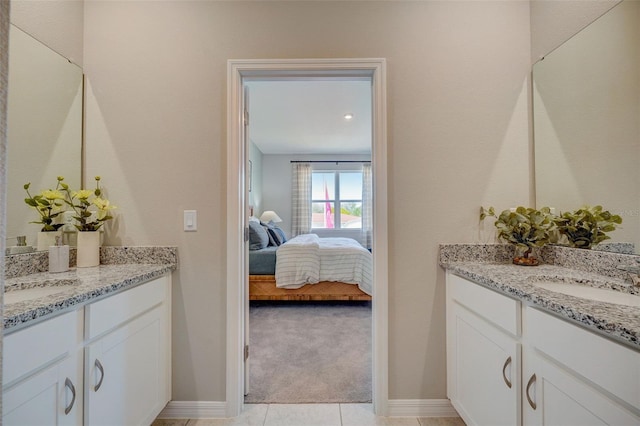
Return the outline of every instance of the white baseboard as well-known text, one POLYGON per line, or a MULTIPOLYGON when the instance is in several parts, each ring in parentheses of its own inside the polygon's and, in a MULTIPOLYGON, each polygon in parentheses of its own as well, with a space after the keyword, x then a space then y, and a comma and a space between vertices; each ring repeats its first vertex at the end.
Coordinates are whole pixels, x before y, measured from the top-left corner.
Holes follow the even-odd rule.
MULTIPOLYGON (((388 417, 460 417, 448 399, 429 399, 427 400, 388 400, 388 417)), ((222 401, 170 401, 157 418, 164 419, 196 419, 219 418, 226 418, 226 402, 222 401)))
POLYGON ((449 399, 431 399, 417 400, 412 399, 408 400, 388 400, 388 417, 460 417, 453 407, 449 399))
POLYGON ((219 418, 226 418, 226 402, 212 401, 170 401, 157 418, 166 419, 196 419, 219 418))

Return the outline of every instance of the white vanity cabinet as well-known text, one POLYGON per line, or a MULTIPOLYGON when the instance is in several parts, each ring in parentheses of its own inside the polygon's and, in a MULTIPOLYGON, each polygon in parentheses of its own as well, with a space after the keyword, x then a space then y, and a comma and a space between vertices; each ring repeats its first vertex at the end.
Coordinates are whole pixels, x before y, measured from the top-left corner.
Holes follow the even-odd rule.
POLYGON ((467 425, 546 425, 550 426, 623 425, 640 425, 640 352, 589 331, 574 324, 447 272, 447 359, 448 397, 467 425))
POLYGON ((527 306, 524 311, 526 346, 523 368, 524 391, 523 410, 523 421, 525 425, 640 425, 640 353, 568 322, 533 308, 527 306))
POLYGON ((3 340, 3 402, 2 425, 77 425, 82 424, 83 403, 82 398, 83 377, 81 336, 82 318, 81 312, 77 311, 68 313, 25 329, 5 336, 3 340))
POLYGON ((520 362, 521 352, 518 337, 520 333, 520 302, 481 287, 455 275, 447 274, 447 358, 448 396, 458 412, 468 425, 516 425, 520 423, 520 362))
POLYGON ((85 423, 89 425, 149 425, 170 399, 170 329, 168 300, 170 300, 168 276, 90 305, 86 307, 86 336, 89 342, 85 351, 85 423))
POLYGON ((150 425, 171 398, 171 332, 170 328, 171 308, 171 277, 166 275, 161 277, 21 330, 5 335, 3 343, 3 425, 150 425))

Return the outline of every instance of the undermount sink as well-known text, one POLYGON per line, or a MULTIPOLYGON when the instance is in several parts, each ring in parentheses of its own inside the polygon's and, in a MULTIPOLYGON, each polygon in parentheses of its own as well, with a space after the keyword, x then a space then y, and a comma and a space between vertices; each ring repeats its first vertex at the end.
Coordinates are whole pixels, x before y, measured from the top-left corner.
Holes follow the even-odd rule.
POLYGON ((5 289, 4 298, 4 303, 9 304, 22 302, 30 300, 35 300, 40 298, 54 295, 65 292, 77 286, 79 282, 78 280, 70 279, 61 279, 59 280, 48 280, 30 283, 30 282, 21 283, 15 286, 11 286, 5 289))
POLYGON ((532 277, 528 281, 535 286, 550 291, 576 297, 597 301, 609 303, 636 307, 640 307, 640 296, 615 290, 608 288, 602 288, 586 285, 584 280, 562 279, 564 278, 552 279, 540 279, 536 277, 532 277))

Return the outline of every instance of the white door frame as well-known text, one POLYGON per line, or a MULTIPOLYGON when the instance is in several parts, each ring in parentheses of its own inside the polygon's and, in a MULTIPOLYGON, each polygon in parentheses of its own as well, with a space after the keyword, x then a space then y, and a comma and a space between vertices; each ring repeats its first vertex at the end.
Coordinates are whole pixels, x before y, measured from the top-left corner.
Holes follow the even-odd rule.
POLYGON ((373 404, 376 415, 386 415, 388 402, 388 281, 387 184, 387 134, 386 111, 386 59, 357 59, 229 60, 227 79, 227 249, 227 282, 226 393, 226 415, 233 418, 241 413, 244 405, 243 349, 244 321, 244 275, 248 273, 245 268, 245 256, 243 240, 246 208, 244 196, 245 190, 245 148, 243 142, 243 78, 264 76, 268 78, 306 76, 356 77, 362 76, 371 78, 373 96, 372 127, 373 206, 373 259, 374 279, 372 305, 373 311, 373 404))

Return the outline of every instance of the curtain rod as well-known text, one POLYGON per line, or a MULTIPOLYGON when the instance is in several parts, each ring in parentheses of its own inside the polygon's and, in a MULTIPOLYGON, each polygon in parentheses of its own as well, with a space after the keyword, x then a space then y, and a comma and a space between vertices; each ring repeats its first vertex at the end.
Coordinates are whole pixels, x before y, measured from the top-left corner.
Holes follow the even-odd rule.
POLYGON ((291 160, 290 163, 337 163, 335 164, 342 163, 371 163, 371 161, 369 160, 291 160))

